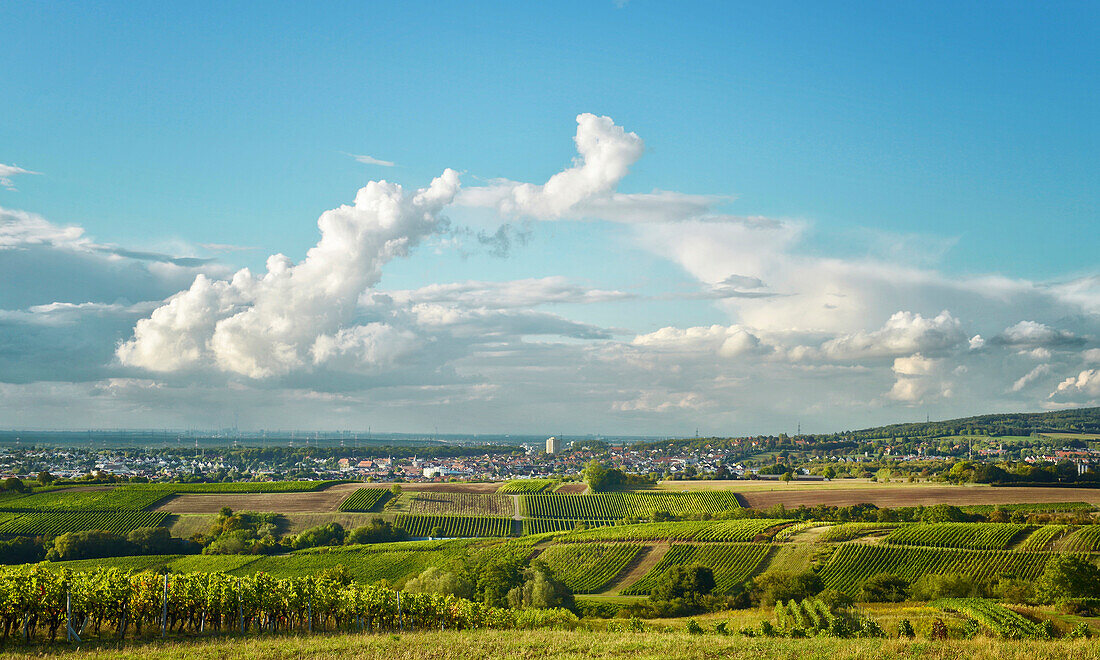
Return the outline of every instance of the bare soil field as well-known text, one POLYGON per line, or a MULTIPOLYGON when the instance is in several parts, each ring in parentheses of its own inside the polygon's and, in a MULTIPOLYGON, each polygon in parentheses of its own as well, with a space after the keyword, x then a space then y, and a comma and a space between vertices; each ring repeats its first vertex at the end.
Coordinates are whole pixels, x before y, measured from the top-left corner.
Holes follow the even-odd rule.
POLYGON ((911 485, 898 484, 871 488, 839 489, 795 486, 764 491, 732 489, 737 490, 748 506, 755 509, 766 509, 780 503, 788 507, 821 505, 844 506, 862 503, 870 503, 880 507, 908 507, 920 505, 949 504, 960 506, 991 504, 1073 502, 1082 501, 1100 505, 1100 489, 1023 487, 997 488, 983 486, 911 485))
POLYGON ((223 507, 227 506, 236 511, 246 511, 291 513, 337 512, 339 504, 354 491, 367 485, 359 483, 336 484, 320 491, 291 493, 185 493, 174 496, 157 505, 153 510, 184 514, 216 513, 223 507))
POLYGON ((588 488, 587 484, 582 482, 569 482, 561 485, 555 492, 561 494, 582 494, 586 492, 588 488))

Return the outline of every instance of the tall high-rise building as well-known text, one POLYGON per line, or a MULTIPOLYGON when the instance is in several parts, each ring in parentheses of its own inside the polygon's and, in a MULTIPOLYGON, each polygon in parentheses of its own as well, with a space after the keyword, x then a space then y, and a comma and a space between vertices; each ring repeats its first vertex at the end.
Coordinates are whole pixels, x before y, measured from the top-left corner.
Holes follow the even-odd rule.
POLYGON ((562 448, 562 444, 561 439, 555 436, 551 436, 546 441, 546 454, 556 454, 561 452, 562 448))

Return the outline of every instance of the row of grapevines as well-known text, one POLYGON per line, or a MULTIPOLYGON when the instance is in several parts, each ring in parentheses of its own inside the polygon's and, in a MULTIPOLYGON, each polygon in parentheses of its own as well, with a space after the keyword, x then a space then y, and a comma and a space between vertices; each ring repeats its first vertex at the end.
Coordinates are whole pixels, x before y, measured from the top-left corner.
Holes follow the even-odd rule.
POLYGON ((857 544, 842 544, 819 574, 826 586, 854 594, 866 578, 882 573, 890 573, 911 581, 927 573, 948 574, 960 574, 979 579, 991 578, 1000 575, 1008 575, 1027 580, 1035 579, 1042 571, 1051 555, 1047 553, 988 550, 947 549, 921 547, 857 544))
POLYGON ((48 513, 26 513, 0 526, 0 534, 11 535, 55 535, 71 532, 95 529, 124 534, 141 527, 154 527, 160 525, 169 514, 165 512, 124 511, 61 511, 48 513))
POLYGON ((1039 527, 1016 546, 1017 550, 1048 550, 1053 544, 1067 536, 1073 531, 1074 527, 1070 525, 1045 525, 1039 527))
POLYGON ((619 525, 574 532, 561 537, 561 541, 624 540, 687 540, 729 542, 738 542, 751 541, 771 528, 793 522, 788 520, 766 519, 738 519, 718 521, 689 521, 619 525))
POLYGON ((351 512, 368 512, 373 511, 388 499, 390 491, 384 489, 372 488, 360 488, 343 500, 339 506, 339 510, 351 512))
POLYGON ((644 546, 637 544, 616 543, 610 544, 573 544, 552 546, 538 556, 573 592, 582 594, 599 592, 610 581, 629 565, 644 546))
POLYGON ((117 569, 101 569, 88 572, 58 571, 41 564, 0 570, 0 629, 4 638, 18 629, 27 640, 55 641, 66 624, 83 636, 120 639, 154 631, 188 635, 254 631, 259 632, 347 630, 381 631, 492 628, 516 628, 518 615, 515 611, 493 608, 449 595, 402 593, 383 587, 341 583, 321 575, 281 580, 262 573, 238 578, 221 573, 171 574, 163 577, 152 573, 132 573, 117 569))
POLYGON ((522 520, 522 533, 526 535, 570 531, 580 527, 584 529, 607 526, 613 522, 605 520, 575 520, 540 518, 527 518, 522 520))
POLYGON ((851 540, 865 536, 891 531, 900 527, 903 523, 850 522, 833 525, 822 533, 818 540, 822 542, 841 542, 851 540))
POLYGON ((958 612, 978 621, 992 630, 1000 636, 1012 639, 1035 638, 1045 637, 1043 628, 1014 611, 994 601, 977 598, 946 598, 931 602, 932 606, 943 610, 958 612))
POLYGON ((409 505, 409 512, 415 514, 438 515, 470 515, 513 516, 515 512, 514 498, 508 495, 463 493, 451 493, 427 491, 421 491, 412 495, 409 505))
POLYGON ((482 516, 456 516, 406 515, 398 515, 394 523, 395 527, 401 527, 412 537, 445 537, 449 538, 466 537, 501 537, 513 535, 514 520, 510 518, 482 516))
POLYGON ((1095 552, 1100 551, 1100 525, 1088 525, 1080 528, 1068 535, 1063 539, 1054 544, 1054 549, 1067 552, 1095 552))
POLYGON ((994 550, 1007 548, 1020 536, 1034 529, 1032 526, 1006 523, 938 523, 908 525, 898 528, 884 539, 885 543, 899 545, 912 545, 947 548, 989 549, 994 550))
POLYGON ((172 494, 168 490, 134 489, 127 486, 107 489, 87 491, 59 490, 37 493, 0 503, 0 509, 11 511, 35 512, 94 511, 112 511, 119 510, 140 511, 156 504, 172 494))
POLYGON ((1086 502, 1057 502, 1053 503, 1019 503, 992 505, 972 505, 960 507, 966 513, 980 513, 987 514, 997 509, 1010 512, 1037 513, 1051 513, 1081 511, 1091 511, 1096 508, 1091 504, 1086 502))
POLYGON ((639 580, 622 591, 622 595, 644 595, 649 593, 657 583, 661 575, 672 566, 698 563, 713 570, 716 585, 714 591, 718 593, 728 593, 751 577, 766 559, 773 546, 761 544, 742 543, 732 544, 708 544, 704 545, 682 544, 673 545, 657 565, 639 580))
POLYGON ((694 493, 661 493, 647 492, 605 493, 582 495, 540 494, 521 495, 521 509, 526 517, 535 517, 575 519, 615 519, 648 517, 658 511, 681 515, 708 513, 713 514, 741 508, 735 493, 723 491, 709 491, 694 493))
POLYGON ((514 479, 506 482, 499 487, 497 493, 537 493, 545 491, 551 491, 559 485, 561 481, 546 479, 514 479))
POLYGON ((797 629, 809 634, 818 634, 826 632, 832 628, 835 617, 824 602, 818 599, 806 599, 798 601, 792 599, 785 603, 779 601, 775 603, 774 612, 779 628, 788 632, 797 629))

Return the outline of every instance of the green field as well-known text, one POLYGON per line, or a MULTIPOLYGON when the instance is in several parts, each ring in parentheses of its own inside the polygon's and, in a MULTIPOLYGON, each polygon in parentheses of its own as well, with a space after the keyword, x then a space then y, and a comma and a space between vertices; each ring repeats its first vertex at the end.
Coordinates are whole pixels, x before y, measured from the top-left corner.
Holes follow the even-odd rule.
POLYGON ((827 565, 821 570, 820 575, 826 586, 855 594, 863 580, 881 573, 890 573, 911 581, 930 573, 939 575, 956 574, 982 579, 1005 575, 1010 575, 1020 579, 1033 580, 1040 574, 1052 555, 1047 553, 1006 551, 1002 550, 969 550, 857 544, 850 543, 840 545, 827 565))
POLYGON ((735 542, 752 541, 758 536, 773 528, 792 522, 772 519, 741 519, 722 521, 693 521, 623 525, 618 525, 573 532, 559 537, 564 541, 619 540, 658 540, 735 542))
POLYGON ((898 545, 911 545, 944 548, 957 548, 999 550, 1008 548, 1017 540, 1034 530, 1033 526, 1004 523, 941 523, 937 524, 922 524, 901 526, 882 539, 884 543, 898 545))
POLYGON ((77 531, 97 529, 123 534, 141 527, 152 527, 160 525, 169 514, 162 512, 123 511, 60 511, 27 513, 0 525, 0 535, 54 535, 77 531))
POLYGON ((508 481, 501 485, 497 492, 500 493, 517 494, 522 493, 537 493, 555 490, 560 483, 559 481, 547 479, 517 479, 508 481))
POLYGON ((629 564, 644 546, 638 544, 616 543, 608 544, 584 543, 553 546, 539 555, 538 559, 546 563, 554 572, 573 592, 578 594, 597 593, 629 564))
POLYGON ((419 515, 398 515, 394 521, 394 525, 403 529, 411 536, 424 538, 434 536, 447 538, 468 537, 501 537, 512 536, 514 532, 514 520, 510 518, 482 516, 419 515))
POLYGON ((522 515, 538 518, 599 519, 648 518, 656 512, 665 512, 677 515, 686 515, 706 513, 713 514, 741 508, 735 493, 714 491, 694 493, 629 492, 623 493, 604 493, 583 495, 527 494, 519 496, 522 515))
POLYGON ((621 591, 622 595, 647 595, 656 584, 661 575, 672 566, 698 563, 712 569, 715 579, 717 593, 728 593, 752 576, 761 567, 772 548, 764 544, 713 544, 703 545, 677 544, 672 546, 659 563, 640 580, 621 591))
POLYGON ((370 488, 361 488, 354 492, 341 502, 338 508, 342 511, 355 512, 369 512, 377 510, 390 497, 390 491, 384 489, 370 488))
POLYGON ((161 489, 151 489, 125 486, 103 490, 78 491, 69 489, 48 491, 14 498, 0 500, 0 509, 11 511, 34 512, 100 511, 124 510, 129 511, 139 511, 154 505, 170 496, 172 492, 161 489))

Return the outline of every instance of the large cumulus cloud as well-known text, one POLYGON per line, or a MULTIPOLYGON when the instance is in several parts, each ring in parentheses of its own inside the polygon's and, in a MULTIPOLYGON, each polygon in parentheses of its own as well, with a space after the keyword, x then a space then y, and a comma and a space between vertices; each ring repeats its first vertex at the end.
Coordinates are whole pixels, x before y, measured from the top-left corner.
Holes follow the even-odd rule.
POLYGON ((338 363, 345 358, 362 367, 386 363, 395 346, 407 346, 413 339, 381 324, 355 325, 359 296, 379 281, 384 263, 404 254, 442 226, 441 210, 453 200, 459 189, 459 174, 448 169, 427 187, 411 193, 386 181, 371 182, 359 191, 354 202, 323 213, 318 221, 321 237, 302 262, 295 265, 283 255, 274 255, 267 260, 267 273, 254 275, 244 268, 227 281, 211 281, 203 276, 136 325, 133 338, 119 346, 117 353, 121 363, 154 371, 171 371, 209 367, 253 378, 279 376, 313 365, 338 363))

